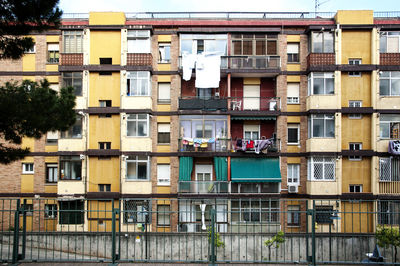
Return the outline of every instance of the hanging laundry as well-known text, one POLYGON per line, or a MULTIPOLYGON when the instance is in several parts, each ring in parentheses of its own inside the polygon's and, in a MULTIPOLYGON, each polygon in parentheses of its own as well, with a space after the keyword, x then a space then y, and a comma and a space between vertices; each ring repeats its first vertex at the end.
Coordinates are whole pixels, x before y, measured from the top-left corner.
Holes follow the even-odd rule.
POLYGON ((270 147, 272 146, 272 141, 270 139, 267 139, 263 140, 256 140, 255 143, 255 153, 258 154, 260 153, 260 151, 266 150, 270 147))
POLYGON ((196 65, 196 77, 195 88, 219 88, 220 76, 221 56, 214 54, 202 54, 198 55, 196 65))
POLYGON ((391 154, 396 155, 400 155, 400 141, 398 140, 390 140, 389 143, 388 152, 391 154))
POLYGON ((246 143, 246 149, 254 149, 254 141, 252 140, 247 140, 246 143))
POLYGON ((187 53, 188 52, 184 52, 182 55, 182 64, 183 78, 185 81, 189 81, 191 79, 192 71, 195 65, 196 59, 196 55, 187 53))

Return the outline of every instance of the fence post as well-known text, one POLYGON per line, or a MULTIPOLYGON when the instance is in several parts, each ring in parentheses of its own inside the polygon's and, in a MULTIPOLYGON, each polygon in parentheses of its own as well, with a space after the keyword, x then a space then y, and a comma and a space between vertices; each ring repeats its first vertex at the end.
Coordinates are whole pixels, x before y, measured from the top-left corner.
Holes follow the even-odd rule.
POLYGON ((27 199, 24 199, 23 208, 22 207, 23 221, 23 228, 22 245, 22 252, 21 259, 25 259, 26 249, 26 211, 25 209, 27 205, 27 199))
POLYGON ((13 247, 12 264, 16 264, 18 260, 19 246, 19 222, 20 204, 20 199, 17 199, 16 212, 15 210, 14 221, 14 228, 13 243, 13 247))
POLYGON ((315 200, 313 200, 312 218, 312 265, 316 265, 316 251, 315 234, 315 200))
POLYGON ((215 210, 213 207, 211 210, 211 234, 210 238, 211 250, 210 265, 212 265, 214 266, 216 261, 215 246, 215 210))
POLYGON ((116 265, 116 260, 120 259, 119 258, 118 254, 116 254, 116 216, 119 212, 119 209, 115 209, 113 205, 112 212, 112 265, 116 265))

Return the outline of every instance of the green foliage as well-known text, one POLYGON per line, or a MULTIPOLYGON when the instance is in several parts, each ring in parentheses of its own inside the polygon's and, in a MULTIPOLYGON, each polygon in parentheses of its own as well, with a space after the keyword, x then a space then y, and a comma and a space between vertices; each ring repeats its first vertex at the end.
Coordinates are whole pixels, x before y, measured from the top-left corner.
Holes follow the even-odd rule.
POLYGON ((41 31, 57 27, 60 23, 62 11, 57 7, 59 0, 0 0, 0 59, 17 59, 21 57, 25 51, 30 49, 33 47, 34 43, 32 38, 24 36, 33 31, 41 31))
MULTIPOLYGON (((224 247, 225 245, 225 243, 221 240, 220 235, 218 232, 214 232, 214 245, 217 247, 224 247)), ((208 240, 210 244, 212 241, 212 231, 210 225, 208 228, 208 240)))
POLYGON ((269 248, 273 246, 276 248, 279 248, 281 244, 285 242, 285 236, 283 231, 280 231, 270 239, 264 241, 264 245, 268 247, 269 248))
POLYGON ((64 88, 58 93, 50 88, 48 80, 44 80, 39 83, 26 80, 21 83, 13 82, 8 82, 3 86, 0 87, 0 135, 7 143, 0 143, 0 163, 8 163, 23 158, 30 151, 27 149, 22 149, 15 145, 21 144, 23 137, 32 137, 37 139, 47 132, 59 130, 62 131, 66 130, 75 123, 76 115, 74 110, 75 102, 75 97, 73 93, 73 88, 64 88))
POLYGON ((397 254, 397 249, 400 245, 400 234, 399 229, 398 227, 394 227, 378 225, 376 231, 375 235, 377 240, 377 244, 382 247, 387 248, 391 246, 393 246, 395 250, 395 253, 394 256, 396 262, 397 254))

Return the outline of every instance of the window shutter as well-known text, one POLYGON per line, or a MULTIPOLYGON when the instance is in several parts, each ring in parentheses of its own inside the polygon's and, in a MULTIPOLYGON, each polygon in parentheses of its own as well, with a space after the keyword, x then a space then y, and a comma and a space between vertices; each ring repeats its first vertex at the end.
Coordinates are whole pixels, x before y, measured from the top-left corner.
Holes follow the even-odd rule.
POLYGON ((299 52, 299 44, 295 43, 289 43, 287 46, 287 53, 290 54, 298 54, 299 52))
POLYGON ((48 46, 48 51, 59 51, 59 44, 48 44, 48 45, 47 48, 48 46))
POLYGON ((159 83, 158 86, 159 91, 158 92, 158 98, 161 100, 169 100, 170 98, 170 83, 159 83))
POLYGON ((158 132, 167 133, 171 132, 170 131, 170 124, 158 124, 158 132))
POLYGON ((287 86, 287 97, 299 97, 299 84, 297 83, 288 83, 287 86))

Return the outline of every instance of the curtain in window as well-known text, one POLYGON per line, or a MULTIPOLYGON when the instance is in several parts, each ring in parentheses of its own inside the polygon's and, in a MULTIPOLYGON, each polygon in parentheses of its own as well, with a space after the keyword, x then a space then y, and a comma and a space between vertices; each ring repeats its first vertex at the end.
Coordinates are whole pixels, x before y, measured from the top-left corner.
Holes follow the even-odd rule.
POLYGON ((216 175, 216 181, 227 181, 227 158, 225 157, 214 157, 214 163, 216 175))
POLYGON ((193 168, 193 158, 191 157, 180 157, 179 170, 179 180, 182 181, 190 181, 191 179, 191 175, 193 168))

